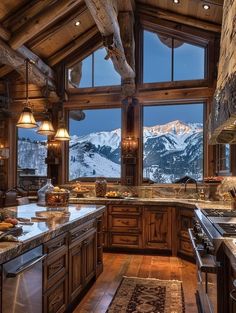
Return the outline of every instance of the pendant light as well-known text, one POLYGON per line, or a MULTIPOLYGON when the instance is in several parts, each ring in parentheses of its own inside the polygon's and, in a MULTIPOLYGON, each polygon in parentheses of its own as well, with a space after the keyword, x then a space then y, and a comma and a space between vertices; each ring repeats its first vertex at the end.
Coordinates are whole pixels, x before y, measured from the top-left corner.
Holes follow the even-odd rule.
MULTIPOLYGON (((63 113, 62 114, 62 118, 59 120, 58 127, 56 134, 54 138, 55 140, 64 141, 69 141, 70 139, 70 137, 66 128, 65 125, 63 113)), ((62 113, 63 111, 63 100, 62 102, 62 113)))
POLYGON ((26 101, 25 106, 22 112, 16 125, 17 127, 22 128, 37 128, 38 126, 35 120, 31 109, 29 105, 28 96, 28 71, 29 61, 30 60, 26 59, 26 97, 26 101))
POLYGON ((51 114, 48 109, 48 76, 47 74, 46 83, 46 92, 45 90, 46 95, 46 99, 45 112, 46 110, 45 116, 46 114, 45 118, 39 127, 37 131, 38 134, 42 135, 51 136, 55 134, 55 130, 54 129, 50 118, 51 114))

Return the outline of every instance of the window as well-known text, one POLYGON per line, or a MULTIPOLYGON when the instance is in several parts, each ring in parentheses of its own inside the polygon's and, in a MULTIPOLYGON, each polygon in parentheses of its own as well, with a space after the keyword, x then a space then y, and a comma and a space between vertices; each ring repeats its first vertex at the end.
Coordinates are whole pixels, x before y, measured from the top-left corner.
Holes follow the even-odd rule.
POLYGON ((154 32, 146 31, 145 29, 144 33, 143 62, 143 81, 144 83, 177 81, 203 79, 205 78, 205 48, 200 46, 193 45, 171 37, 165 37, 154 32))
POLYGON ((85 119, 77 122, 73 117, 75 116, 74 111, 70 112, 69 124, 71 140, 69 146, 69 180, 75 180, 84 177, 96 177, 103 176, 109 178, 120 178, 121 174, 121 109, 93 109, 89 110, 85 110, 85 119))
POLYGON ((143 177, 151 180, 157 183, 172 183, 184 176, 189 176, 197 180, 203 180, 203 103, 199 104, 188 104, 170 105, 150 106, 144 107, 143 140, 143 177))
POLYGON ((230 145, 228 144, 220 144, 216 146, 217 156, 218 164, 217 169, 217 173, 222 174, 230 174, 230 167, 231 169, 230 162, 230 145))
POLYGON ((101 48, 96 51, 90 55, 81 62, 77 64, 73 69, 69 69, 69 81, 74 88, 94 87, 103 86, 120 85, 121 81, 119 74, 114 69, 111 59, 105 60, 107 53, 105 48, 101 48))
POLYGON ((47 137, 40 135, 36 133, 36 129, 26 129, 18 128, 17 154, 18 180, 18 186, 22 187, 27 190, 35 190, 39 188, 42 182, 44 182, 45 178, 47 175, 47 164, 45 163, 45 159, 47 156, 47 137))

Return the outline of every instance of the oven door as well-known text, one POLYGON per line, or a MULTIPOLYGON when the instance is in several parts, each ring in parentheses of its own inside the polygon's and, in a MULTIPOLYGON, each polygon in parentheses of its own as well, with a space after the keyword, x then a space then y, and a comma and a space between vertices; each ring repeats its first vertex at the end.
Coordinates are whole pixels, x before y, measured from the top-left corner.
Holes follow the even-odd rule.
POLYGON ((193 248, 195 253, 197 269, 197 291, 200 302, 200 310, 204 313, 218 313, 217 304, 217 274, 218 268, 217 264, 215 260, 215 256, 208 254, 201 254, 196 243, 194 235, 192 229, 189 229, 189 233, 193 248))

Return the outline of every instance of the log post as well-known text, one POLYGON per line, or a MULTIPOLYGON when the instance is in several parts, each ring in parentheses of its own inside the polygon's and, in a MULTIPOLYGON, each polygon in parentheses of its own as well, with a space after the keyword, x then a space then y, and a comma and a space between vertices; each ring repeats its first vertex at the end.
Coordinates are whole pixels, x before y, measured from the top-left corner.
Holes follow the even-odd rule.
POLYGON ((115 69, 121 76, 123 84, 127 83, 129 86, 129 88, 124 88, 125 96, 129 96, 134 94, 134 86, 135 72, 131 65, 127 61, 124 49, 122 42, 120 33, 120 29, 117 17, 116 8, 113 6, 111 1, 105 0, 84 0, 93 17, 101 34, 102 34, 104 46, 106 47, 107 53, 107 58, 111 58, 115 69))

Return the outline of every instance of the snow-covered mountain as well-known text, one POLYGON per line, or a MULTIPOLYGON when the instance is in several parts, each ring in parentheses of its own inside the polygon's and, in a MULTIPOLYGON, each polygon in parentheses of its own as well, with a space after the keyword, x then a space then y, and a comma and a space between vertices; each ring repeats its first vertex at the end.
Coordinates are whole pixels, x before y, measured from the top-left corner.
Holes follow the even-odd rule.
MULTIPOLYGON (((203 147, 203 125, 199 123, 185 123, 178 120, 161 125, 157 125, 149 127, 144 127, 144 131, 143 144, 144 148, 143 163, 143 172, 144 176, 158 182, 171 182, 185 175, 189 175, 197 179, 202 179, 203 147)), ((120 171, 121 157, 120 153, 121 129, 116 129, 109 132, 97 132, 82 136, 73 135, 70 142, 69 149, 69 167, 70 179, 76 179, 80 177, 102 176, 109 177, 120 177, 120 171)), ((31 148, 29 140, 19 142, 20 156, 20 167, 29 167, 29 164, 38 168, 38 166, 42 167, 42 161, 43 155, 40 149, 35 149, 35 143, 31 142, 31 148)))

